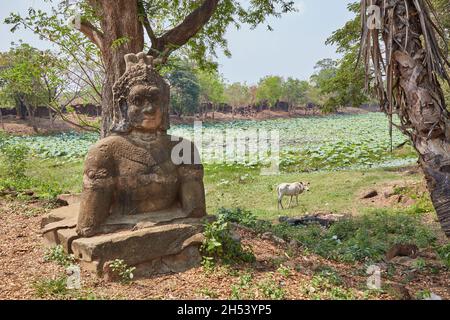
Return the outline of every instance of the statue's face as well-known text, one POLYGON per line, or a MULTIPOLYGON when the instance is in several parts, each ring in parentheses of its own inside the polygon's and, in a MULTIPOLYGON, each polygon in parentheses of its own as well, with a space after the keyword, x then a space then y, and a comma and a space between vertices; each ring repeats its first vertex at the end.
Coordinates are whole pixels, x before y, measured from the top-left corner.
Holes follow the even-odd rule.
POLYGON ((131 90, 128 99, 128 115, 132 127, 139 130, 152 132, 155 131, 161 127, 163 119, 160 90, 156 86, 146 85, 136 85, 131 90))

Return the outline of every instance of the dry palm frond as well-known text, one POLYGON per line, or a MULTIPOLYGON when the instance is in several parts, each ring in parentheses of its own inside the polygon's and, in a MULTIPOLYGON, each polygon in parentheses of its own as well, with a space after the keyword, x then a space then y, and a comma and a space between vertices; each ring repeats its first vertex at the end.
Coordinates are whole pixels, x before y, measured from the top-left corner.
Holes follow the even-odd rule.
MULTIPOLYGON (((399 78, 394 66, 394 55, 396 51, 405 52, 415 52, 410 49, 415 47, 417 41, 422 41, 426 52, 425 66, 431 83, 437 83, 439 77, 450 83, 450 79, 446 70, 450 64, 447 59, 448 55, 448 49, 445 45, 442 49, 438 43, 448 44, 445 40, 445 32, 436 22, 436 14, 429 0, 361 0, 362 31, 360 56, 360 60, 364 61, 366 69, 366 88, 374 90, 380 101, 382 110, 391 117, 394 112, 400 116, 401 124, 400 128, 405 133, 410 134, 407 112, 402 112, 406 107, 404 93, 399 87, 399 78), (373 19, 379 19, 379 23, 375 28, 368 24, 373 19), (415 13, 417 17, 410 17, 411 12, 415 13), (380 12, 372 11, 378 8, 380 12), (418 22, 412 25, 411 21, 418 22), (379 17, 373 16, 379 13, 379 17)), ((445 100, 440 96, 435 98, 441 103, 445 100)), ((445 106, 441 105, 443 112, 447 113, 445 106)))

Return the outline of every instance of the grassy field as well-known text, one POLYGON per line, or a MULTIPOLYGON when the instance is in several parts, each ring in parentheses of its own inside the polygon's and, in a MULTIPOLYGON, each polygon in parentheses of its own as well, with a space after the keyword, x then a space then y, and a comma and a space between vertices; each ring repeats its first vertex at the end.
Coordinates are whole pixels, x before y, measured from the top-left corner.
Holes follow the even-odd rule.
MULTIPOLYGON (((401 181, 405 179, 404 174, 399 171, 388 169, 355 170, 349 171, 298 173, 283 173, 279 175, 271 176, 260 175, 260 170, 235 166, 205 165, 205 180, 206 197, 208 212, 214 213, 220 208, 234 208, 238 207, 254 211, 262 219, 274 219, 281 215, 293 216, 321 211, 327 212, 356 214, 367 211, 367 206, 360 201, 360 193, 365 190, 373 188, 392 181, 401 181), (296 181, 310 182, 311 186, 310 191, 300 196, 299 205, 287 210, 278 211, 277 204, 276 186, 283 182, 294 182, 296 181)), ((31 162, 26 175, 32 179, 29 187, 45 197, 61 193, 81 193, 83 165, 82 161, 61 164, 50 160, 31 162)), ((417 175, 409 175, 407 179, 411 181, 420 181, 421 177, 417 175)), ((283 203, 287 204, 288 199, 286 197, 283 203)))
MULTIPOLYGON (((311 183, 311 191, 301 197, 299 206, 283 212, 286 215, 296 215, 308 212, 324 211, 333 212, 357 213, 365 210, 357 200, 360 191, 388 181, 403 179, 400 174, 386 168, 414 163, 415 154, 408 145, 396 150, 392 154, 388 152, 390 143, 387 129, 388 123, 384 115, 377 113, 371 113, 360 115, 318 117, 260 121, 238 121, 231 123, 206 123, 203 127, 205 137, 232 129, 243 135, 249 130, 279 131, 280 135, 280 162, 281 174, 274 176, 262 176, 259 169, 265 164, 260 162, 247 163, 215 164, 215 160, 205 156, 205 182, 208 211, 212 214, 222 207, 240 207, 254 210, 262 218, 272 219, 279 215, 275 191, 277 184, 284 182, 306 181, 311 183), (296 133, 288 136, 289 131, 296 133)), ((83 164, 83 160, 88 148, 98 137, 94 134, 63 133, 49 136, 0 136, 0 149, 4 146, 10 152, 4 152, 4 163, 15 163, 20 155, 20 148, 26 148, 29 152, 23 160, 28 179, 15 179, 3 165, 0 169, 0 188, 15 187, 19 189, 33 189, 40 197, 49 198, 68 192, 76 193, 81 192, 83 164)), ((193 132, 192 127, 185 125, 177 125, 172 128, 171 133, 189 138, 193 132)), ((394 131, 393 142, 394 146, 402 143, 406 139, 398 131, 394 131)), ((203 140, 204 148, 212 148, 224 142, 203 140)), ((408 179, 419 179, 413 176, 408 179)))

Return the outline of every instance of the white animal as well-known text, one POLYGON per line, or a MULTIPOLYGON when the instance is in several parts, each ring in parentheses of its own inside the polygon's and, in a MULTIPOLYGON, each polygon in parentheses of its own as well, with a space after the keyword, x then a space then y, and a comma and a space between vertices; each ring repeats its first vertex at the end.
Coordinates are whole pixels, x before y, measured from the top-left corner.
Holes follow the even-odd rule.
POLYGON ((283 197, 286 196, 290 196, 289 208, 291 208, 291 205, 293 197, 295 196, 297 205, 298 205, 298 196, 304 192, 309 191, 309 187, 310 183, 296 182, 294 183, 285 183, 281 184, 277 187, 278 199, 278 209, 282 208, 283 210, 284 208, 282 202, 283 197))

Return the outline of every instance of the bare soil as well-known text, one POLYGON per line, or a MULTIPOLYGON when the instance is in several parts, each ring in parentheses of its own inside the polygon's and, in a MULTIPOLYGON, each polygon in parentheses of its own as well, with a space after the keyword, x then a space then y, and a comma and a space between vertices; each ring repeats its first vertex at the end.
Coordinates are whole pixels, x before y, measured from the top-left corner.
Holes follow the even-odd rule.
MULTIPOLYGON (((36 124, 38 131, 36 132, 31 124, 30 120, 25 120, 19 119, 14 116, 8 116, 3 118, 3 124, 0 128, 0 132, 3 131, 9 134, 18 135, 25 135, 48 134, 73 131, 79 132, 83 132, 83 130, 77 126, 71 124, 57 117, 53 122, 47 118, 36 118, 36 124)), ((86 120, 95 122, 96 118, 86 118, 86 120)), ((68 119, 76 121, 73 117, 68 117, 68 119)))
MULTIPOLYGON (((367 277, 363 263, 347 264, 328 261, 316 255, 305 252, 302 248, 265 239, 244 228, 236 230, 241 237, 243 244, 252 248, 257 260, 254 264, 241 265, 233 268, 222 266, 211 272, 207 272, 201 267, 179 274, 157 276, 147 279, 137 279, 130 284, 112 283, 98 278, 86 271, 82 271, 82 292, 91 297, 106 299, 226 299, 232 298, 233 287, 237 288, 242 298, 257 299, 266 299, 272 283, 283 290, 285 299, 308 299, 317 298, 330 299, 331 288, 316 286, 312 280, 317 273, 325 268, 333 268, 343 281, 340 287, 344 290, 351 290, 354 299, 395 299, 413 297, 421 290, 428 290, 446 299, 450 299, 450 272, 443 268, 434 273, 424 270, 419 270, 398 264, 387 275, 388 263, 381 263, 383 284, 389 288, 385 293, 372 293, 367 296, 366 287, 367 277), (240 276, 244 274, 252 274, 252 281, 248 287, 239 287, 240 276), (280 264, 290 269, 289 274, 284 274, 278 270, 280 264)), ((39 231, 40 216, 49 210, 45 202, 29 202, 0 198, 0 280, 0 299, 34 299, 38 298, 34 284, 37 280, 54 279, 65 273, 65 269, 52 262, 45 262, 44 257, 45 251, 39 231)), ((50 299, 70 299, 72 295, 56 296, 49 295, 44 297, 50 299)))

